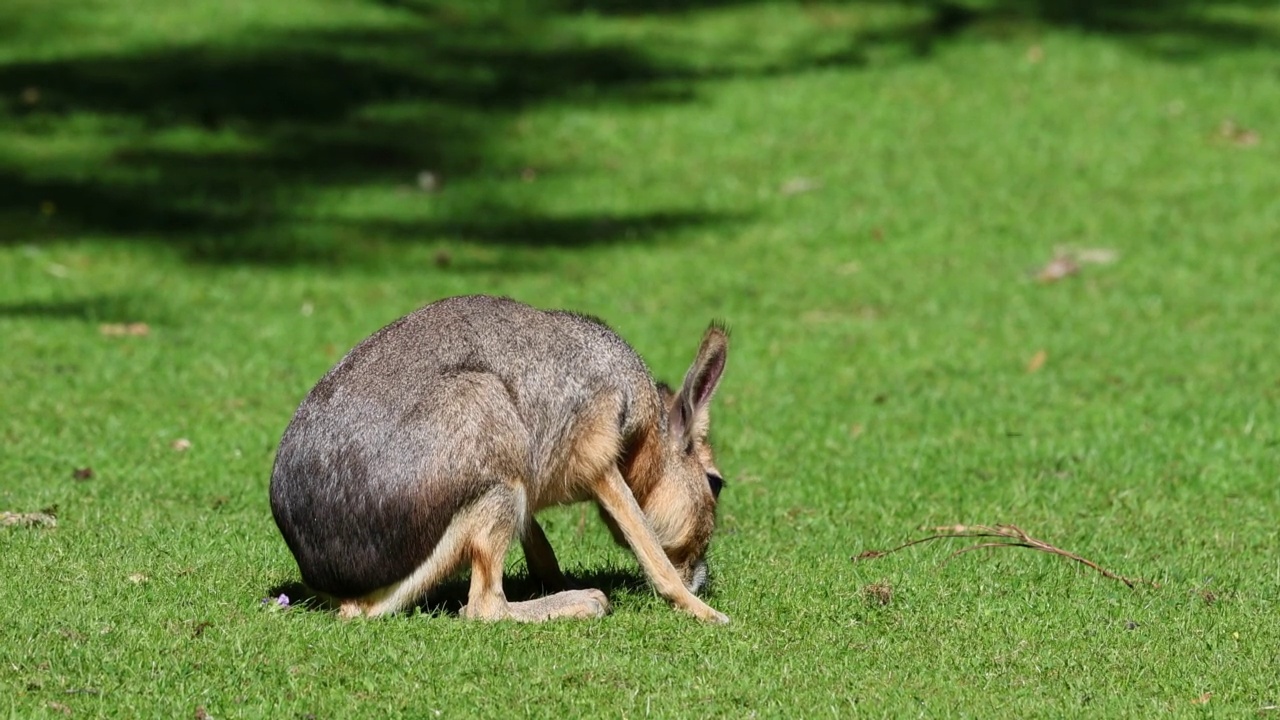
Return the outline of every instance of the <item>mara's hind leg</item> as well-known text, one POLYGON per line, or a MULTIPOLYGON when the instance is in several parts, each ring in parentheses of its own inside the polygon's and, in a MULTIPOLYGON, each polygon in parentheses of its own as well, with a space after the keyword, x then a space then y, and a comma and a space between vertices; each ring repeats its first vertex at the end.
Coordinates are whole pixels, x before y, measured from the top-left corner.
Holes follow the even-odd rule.
POLYGON ((345 619, 362 616, 372 617, 395 612, 411 607, 423 598, 436 586, 460 570, 468 556, 468 548, 473 538, 488 525, 490 513, 484 500, 462 513, 453 520, 428 558, 410 575, 402 580, 358 598, 342 599, 338 604, 339 616, 345 619))
MULTIPOLYGON (((539 622, 560 618, 595 618, 604 616, 609 610, 608 600, 600 590, 570 590, 524 602, 510 602, 506 599, 502 582, 504 560, 509 544, 517 531, 515 518, 523 516, 523 511, 515 506, 519 499, 514 491, 502 498, 511 504, 503 508, 504 502, 487 503, 488 526, 470 538, 471 576, 468 604, 461 610, 462 617, 470 619, 539 622)), ((540 571, 548 571, 544 556, 535 550, 540 571)), ((536 532, 546 550, 551 549, 539 527, 536 532)), ((559 571, 552 553, 550 560, 558 575, 559 571)), ((530 518, 531 527, 537 527, 530 518)))
POLYGON ((569 589, 570 585, 561 571, 553 549, 536 519, 530 517, 521 539, 521 543, 529 573, 532 579, 541 585, 544 592, 557 592, 569 589))

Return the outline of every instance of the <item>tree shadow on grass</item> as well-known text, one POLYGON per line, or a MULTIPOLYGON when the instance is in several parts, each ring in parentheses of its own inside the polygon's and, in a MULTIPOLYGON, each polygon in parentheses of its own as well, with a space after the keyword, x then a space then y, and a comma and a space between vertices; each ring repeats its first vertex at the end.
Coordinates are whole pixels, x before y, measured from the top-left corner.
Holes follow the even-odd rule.
POLYGON ((0 318, 35 318, 49 320, 64 320, 100 323, 126 323, 145 322, 152 325, 163 324, 169 319, 164 310, 166 306, 153 295, 118 293, 114 294, 100 294, 62 300, 31 300, 6 303, 0 303, 0 318))
MULTIPOLYGON (((989 37, 1015 37, 1033 28, 1057 28, 1111 39, 1136 50, 1169 61, 1197 60, 1211 54, 1272 45, 1280 39, 1273 28, 1213 12, 1214 4, 1200 0, 1137 0, 1131 3, 1100 0, 861 0, 862 4, 899 6, 920 11, 916 20, 859 34, 860 44, 906 44, 917 57, 927 57, 941 44, 966 32, 978 32, 989 37)), ((1239 0, 1220 4, 1247 10, 1267 7, 1263 0, 1239 0)))
POLYGON ((504 175, 519 183, 520 170, 494 158, 493 143, 522 108, 545 103, 647 103, 687 101, 692 91, 630 46, 544 41, 534 29, 485 22, 459 27, 437 19, 406 23, 406 30, 289 33, 248 46, 167 48, 133 54, 11 63, 0 67, 0 116, 19 132, 38 141, 71 125, 89 129, 100 157, 48 164, 0 157, 0 243, 38 243, 85 235, 175 247, 191 260, 221 263, 285 263, 351 259, 369 239, 417 242, 446 239, 501 246, 577 247, 618 242, 645 242, 689 224, 714 223, 714 216, 675 210, 634 217, 608 215, 556 219, 489 199, 482 204, 453 201, 419 182, 424 172, 450 186, 474 177, 504 175), (408 220, 384 223, 332 220, 311 210, 327 194, 369 191, 406 193, 402 207, 430 206, 407 214, 408 220))
MULTIPOLYGON (((1106 0, 832 0, 801 5, 858 8, 894 7, 919 11, 917 19, 898 22, 889 27, 855 34, 855 46, 865 49, 873 45, 906 43, 919 56, 928 56, 936 45, 968 29, 983 28, 996 35, 1029 25, 1071 29, 1113 39, 1170 60, 1192 59, 1237 48, 1274 45, 1280 38, 1275 30, 1223 13, 1223 9, 1245 11, 1275 8, 1274 0, 1130 0, 1126 1, 1106 0)), ((763 4, 763 0, 547 0, 546 5, 560 12, 589 12, 607 15, 637 16, 657 13, 686 14, 731 7, 763 4)))
MULTIPOLYGON (((193 262, 272 264, 360 262, 361 257, 406 244, 458 243, 495 249, 491 269, 519 271, 541 250, 667 241, 689 230, 729 222, 734 218, 672 206, 630 216, 606 212, 556 217, 511 200, 523 169, 498 149, 524 110, 549 104, 586 107, 689 102, 702 82, 739 74, 773 75, 831 66, 867 68, 867 50, 889 45, 907 48, 910 57, 927 58, 936 46, 970 30, 999 35, 1002 27, 1068 27, 1113 38, 1175 59, 1278 40, 1270 28, 1206 11, 1209 3, 1187 0, 1116 3, 1094 0, 834 0, 829 6, 849 9, 906 8, 893 22, 846 32, 844 41, 749 70, 727 65, 695 70, 654 56, 639 41, 591 38, 565 23, 584 11, 608 14, 688 13, 751 4, 754 0, 540 0, 515 13, 426 0, 369 0, 404 13, 395 27, 308 30, 250 34, 212 43, 11 62, 0 65, 0 233, 0 244, 38 244, 91 238, 174 248, 193 262), (358 211, 365 202, 381 203, 376 210, 358 211)), ((57 16, 34 23, 0 13, 0 36, 53 33, 57 16)), ((1262 0, 1236 0, 1231 8, 1266 8, 1262 0)))

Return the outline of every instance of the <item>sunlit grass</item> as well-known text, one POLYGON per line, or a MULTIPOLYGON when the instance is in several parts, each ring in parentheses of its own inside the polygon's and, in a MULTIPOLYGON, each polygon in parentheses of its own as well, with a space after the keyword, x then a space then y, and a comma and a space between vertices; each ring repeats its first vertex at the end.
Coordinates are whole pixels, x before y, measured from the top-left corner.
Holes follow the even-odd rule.
POLYGON ((18 5, 0 54, 0 512, 57 507, 57 529, 0 528, 0 715, 171 716, 510 716, 1029 716, 1248 713, 1280 702, 1277 659, 1280 362, 1274 352, 1280 269, 1280 76, 1265 42, 1280 25, 1270 6, 1215 8, 1210 22, 1179 2, 1152 6, 1143 33, 1056 18, 1045 3, 998 3, 944 33, 934 10, 905 3, 732 4, 681 12, 613 12, 623 7, 295 1, 287 4, 64 4, 56 14, 18 5), (386 323, 439 296, 489 292, 605 317, 670 381, 680 377, 709 319, 730 321, 734 345, 712 427, 727 486, 712 554, 714 606, 734 619, 728 628, 701 627, 642 588, 634 560, 580 507, 549 511, 544 525, 567 571, 584 579, 635 578, 610 589, 616 613, 600 622, 524 626, 468 624, 446 614, 346 623, 322 612, 269 610, 260 600, 298 573, 271 519, 265 491, 276 442, 301 396, 351 346, 386 323), (850 557, 957 523, 1011 523, 1119 573, 1158 582, 1134 591, 1063 559, 1017 549, 955 557, 931 545, 860 563, 850 557), (1056 283, 1035 277, 1059 252, 1106 251, 1056 283), (103 324, 146 323, 145 336, 106 336, 103 324))

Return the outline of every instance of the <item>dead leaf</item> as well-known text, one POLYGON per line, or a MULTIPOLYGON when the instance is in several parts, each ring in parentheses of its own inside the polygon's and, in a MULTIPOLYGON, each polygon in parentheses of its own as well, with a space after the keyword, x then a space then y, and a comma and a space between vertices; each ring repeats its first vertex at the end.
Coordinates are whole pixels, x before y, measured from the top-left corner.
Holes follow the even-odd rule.
POLYGON ((18 513, 5 511, 0 513, 0 526, 11 526, 16 525, 28 527, 56 527, 56 518, 53 514, 41 512, 31 513, 18 513))
POLYGON ((891 603, 893 595, 892 587, 886 583, 881 583, 877 582, 866 586, 862 589, 864 600, 869 604, 877 604, 881 606, 886 606, 891 603))
POLYGON ((1118 254, 1115 250, 1106 248, 1087 248, 1073 251, 1072 254, 1075 260, 1081 264, 1094 264, 1105 265, 1114 263, 1118 258, 1118 254))
POLYGON ((1044 365, 1047 360, 1047 352, 1042 349, 1033 354, 1026 367, 1027 373, 1034 373, 1039 371, 1044 365))
POLYGON ((796 177, 788 180, 782 184, 779 191, 783 196, 788 196, 810 192, 821 187, 821 183, 814 179, 803 177, 796 177))
POLYGON ((108 337, 118 337, 129 336, 140 337, 149 335, 150 329, 148 324, 140 322, 132 323, 112 323, 100 325, 99 330, 101 335, 108 337))
POLYGON ((78 481, 86 481, 92 479, 94 476, 94 470, 90 467, 74 468, 72 478, 78 481))
POLYGON ((171 443, 169 447, 178 452, 184 452, 192 448, 192 444, 191 441, 185 438, 178 438, 171 443))
POLYGON ((1081 269, 1079 264, 1072 256, 1065 254, 1058 254, 1036 273, 1036 279, 1043 283, 1055 282, 1078 273, 1081 269))
POLYGON ((1195 705, 1202 705, 1207 704, 1210 700, 1214 693, 1211 690, 1202 694, 1198 697, 1191 700, 1191 703, 1195 705))
POLYGON ((1220 123, 1217 133, 1218 137, 1241 147, 1251 147, 1260 144, 1260 135, 1255 131, 1239 125, 1233 119, 1227 118, 1220 123))
POLYGON ((213 718, 207 711, 204 706, 197 706, 194 715, 194 720, 213 720, 213 718))
POLYGON ((144 584, 148 582, 150 578, 146 575, 141 573, 132 573, 127 578, 128 581, 135 584, 144 584))
POLYGON ((51 709, 62 713, 65 715, 71 715, 72 711, 70 707, 64 704, 57 702, 50 702, 47 706, 51 709))
POLYGON ((417 174, 417 183, 420 190, 426 193, 434 193, 439 191, 441 186, 441 179, 436 173, 425 170, 417 174))

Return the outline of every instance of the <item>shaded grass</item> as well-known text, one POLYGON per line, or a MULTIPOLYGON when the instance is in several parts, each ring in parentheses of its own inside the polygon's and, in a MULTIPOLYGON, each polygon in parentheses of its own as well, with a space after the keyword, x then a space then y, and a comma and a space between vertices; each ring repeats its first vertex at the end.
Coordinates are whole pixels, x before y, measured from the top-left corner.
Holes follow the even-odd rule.
MULTIPOLYGON (((118 715, 306 716, 395 715, 905 715, 1243 713, 1280 701, 1276 651, 1280 365, 1273 354, 1280 268, 1276 58, 1249 39, 1272 37, 1279 19, 1267 6, 1214 8, 1250 33, 1224 41, 1176 31, 1204 52, 1170 57, 1149 48, 1202 10, 1188 3, 1151 6, 1144 33, 1120 33, 1009 5, 971 5, 975 18, 920 50, 915 34, 936 7, 730 3, 668 15, 575 6, 536 14, 490 5, 308 3, 122 9, 70 4, 14 30, 0 69, 6 124, 0 134, 1 511, 60 506, 57 530, 0 529, 0 713, 118 715), (735 347, 713 424, 728 482, 714 549, 712 604, 735 619, 729 628, 700 627, 656 600, 598 523, 575 508, 547 513, 546 530, 571 575, 608 587, 617 612, 605 622, 524 627, 462 624, 445 612, 346 624, 319 612, 270 612, 259 600, 298 576, 266 508, 265 486, 276 440, 302 394, 347 348, 381 325, 435 297, 479 290, 588 311, 610 320, 666 378, 678 378, 711 316, 732 321, 735 347), (1131 591, 1053 558, 1014 552, 939 563, 943 548, 853 565, 848 556, 954 523, 1011 522, 1121 573, 1159 580, 1161 588, 1131 591), (1031 278, 1059 244, 1114 249, 1120 260, 1046 286, 1031 278), (147 337, 102 337, 99 323, 148 322, 147 337), (1218 132, 1225 117, 1257 132, 1262 142, 1248 146, 1218 132), (437 193, 416 189, 422 169, 444 179, 437 193), (865 600, 870 584, 892 588, 888 605, 865 600)), ((521 559, 511 557, 512 592, 521 592, 521 559)))

